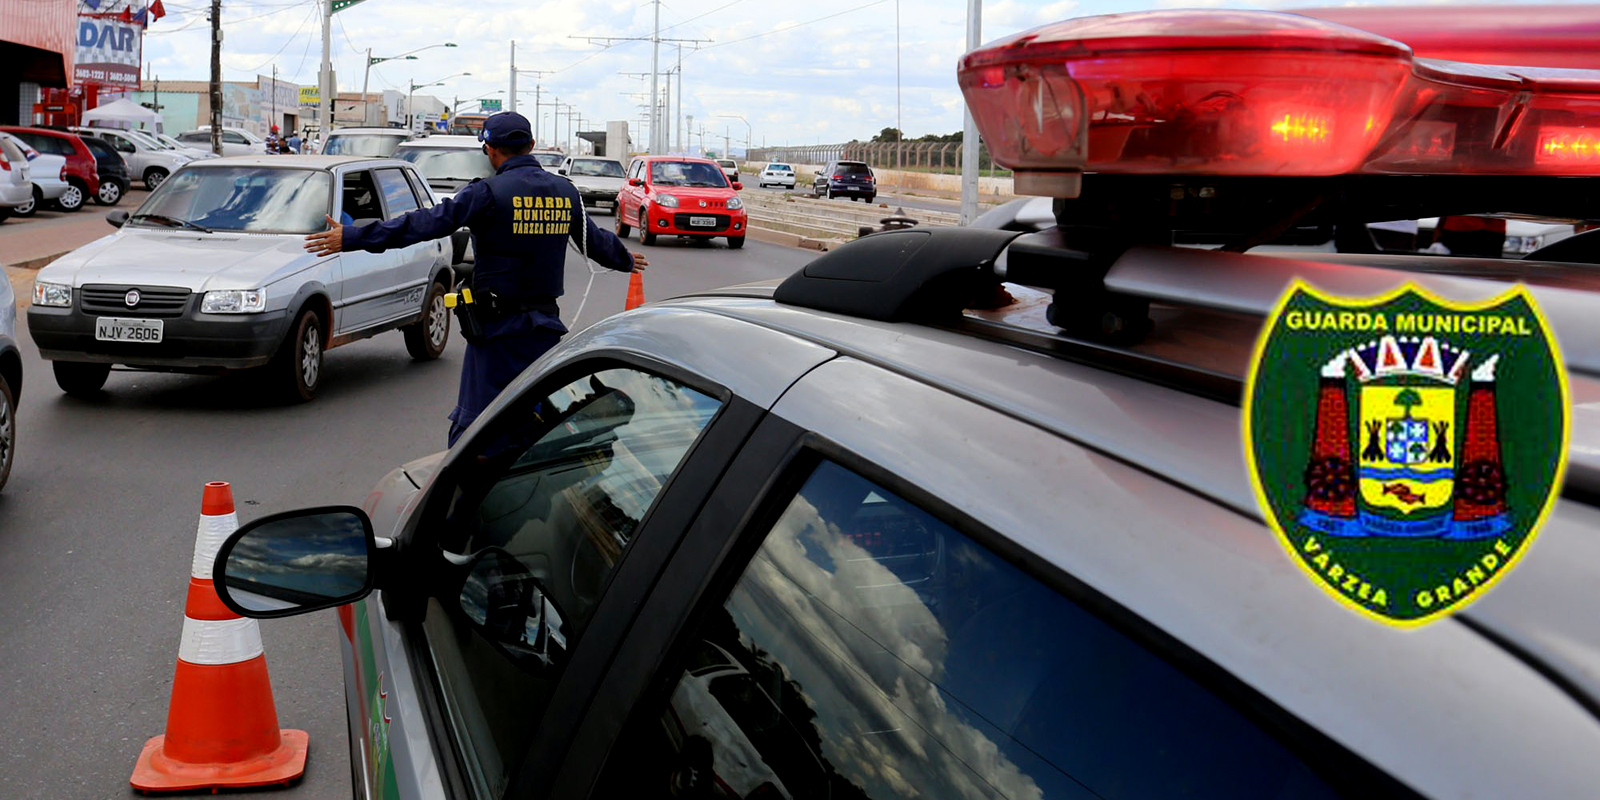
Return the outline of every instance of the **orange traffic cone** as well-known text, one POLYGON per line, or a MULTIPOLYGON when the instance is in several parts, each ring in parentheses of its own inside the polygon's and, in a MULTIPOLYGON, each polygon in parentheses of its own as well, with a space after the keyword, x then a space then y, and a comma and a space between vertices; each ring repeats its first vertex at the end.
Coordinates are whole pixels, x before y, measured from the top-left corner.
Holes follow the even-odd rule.
POLYGON ((186 602, 185 615, 165 734, 149 739, 140 754, 129 783, 139 791, 173 791, 287 784, 303 775, 310 739, 304 731, 279 729, 257 621, 240 617, 223 605, 212 582, 213 568, 218 548, 238 527, 229 483, 206 483, 186 602))
POLYGON ((624 310, 631 310, 640 306, 645 302, 641 271, 634 270, 631 274, 624 310))

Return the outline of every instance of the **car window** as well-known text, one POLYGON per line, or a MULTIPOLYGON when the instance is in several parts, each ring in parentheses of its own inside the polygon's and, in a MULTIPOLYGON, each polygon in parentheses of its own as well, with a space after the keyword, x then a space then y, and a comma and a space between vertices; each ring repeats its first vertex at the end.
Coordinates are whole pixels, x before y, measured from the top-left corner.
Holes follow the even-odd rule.
POLYGON ((26 157, 22 150, 15 145, 10 139, 0 134, 0 151, 4 152, 8 160, 15 164, 21 164, 26 162, 26 157))
POLYGON ((459 481, 445 519, 437 525, 438 547, 454 554, 448 561, 493 560, 500 565, 484 580, 478 572, 445 584, 430 597, 423 628, 449 714, 452 734, 481 795, 498 797, 527 747, 569 653, 583 633, 610 576, 633 540, 635 531, 686 454, 721 406, 718 400, 672 381, 624 367, 593 372, 547 393, 526 397, 500 417, 514 422, 472 462, 476 471, 459 481))
POLYGON ((871 175, 871 170, 867 165, 858 163, 854 164, 844 163, 840 163, 834 170, 835 173, 850 176, 871 175))
POLYGON ((234 166, 180 169, 164 182, 131 218, 134 223, 170 227, 171 223, 155 218, 162 216, 194 223, 217 230, 287 233, 307 233, 322 230, 329 205, 330 175, 316 170, 234 166))
POLYGON ((384 204, 388 211, 388 218, 392 219, 404 213, 419 208, 411 187, 400 169, 388 168, 375 171, 384 199, 384 204))
POLYGON ((535 159, 543 168, 552 170, 558 169, 565 157, 561 153, 541 152, 533 152, 532 155, 535 159))
POLYGON ((813 798, 975 798, 1330 797, 1333 791, 1278 740, 1166 661, 986 547, 891 491, 833 462, 822 462, 793 495, 732 589, 681 645, 686 660, 659 712, 646 714, 650 752, 629 751, 630 770, 598 796, 636 796, 676 778, 724 788, 729 796, 813 798))
POLYGON ((637 160, 632 163, 630 171, 630 178, 640 178, 643 176, 644 164, 643 160, 637 160))
POLYGON ((378 196, 377 188, 371 173, 365 170, 347 172, 344 177, 341 210, 353 220, 361 220, 365 219, 378 220, 384 219, 378 196))
POLYGON ((119 136, 111 135, 105 135, 115 149, 122 153, 133 153, 137 152, 137 147, 129 140, 119 136))
POLYGON ((238 133, 229 131, 223 131, 222 136, 222 141, 226 143, 237 144, 244 144, 248 145, 249 141, 242 135, 238 133))
POLYGON ((114 149, 106 142, 96 137, 83 137, 83 141, 86 146, 97 159, 101 159, 118 158, 114 149))
POLYGON ((430 180, 441 181, 470 181, 477 178, 487 178, 495 174, 487 155, 479 148, 404 146, 396 151, 395 157, 415 164, 417 170, 430 180))
POLYGON ((572 161, 569 171, 572 176, 583 176, 621 178, 625 176, 619 162, 602 159, 577 159, 572 161))
POLYGON ((664 186, 699 187, 728 187, 727 177, 717 165, 704 162, 674 161, 657 161, 651 163, 650 183, 664 186))
POLYGON ((339 155, 386 158, 393 156, 406 139, 405 135, 377 134, 335 134, 329 138, 323 153, 329 155, 339 155))
POLYGON ((50 135, 30 132, 18 132, 13 134, 41 153, 51 155, 71 155, 74 151, 61 139, 50 135))
POLYGON ((407 171, 407 176, 417 197, 419 198, 423 207, 432 207, 434 203, 432 192, 425 184, 421 176, 414 171, 407 171))

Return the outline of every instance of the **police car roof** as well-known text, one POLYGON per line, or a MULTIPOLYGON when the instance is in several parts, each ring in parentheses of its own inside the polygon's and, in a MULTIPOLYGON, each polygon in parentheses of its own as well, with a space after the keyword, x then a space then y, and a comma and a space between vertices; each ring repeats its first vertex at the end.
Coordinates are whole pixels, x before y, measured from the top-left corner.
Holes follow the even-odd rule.
POLYGON ((257 155, 225 157, 191 162, 187 166, 193 168, 209 168, 233 166, 243 166, 288 169, 311 169, 329 170, 349 164, 360 163, 373 166, 382 165, 410 166, 409 162, 391 158, 378 158, 362 156, 327 155, 274 155, 263 154, 257 155))
MULTIPOLYGON (((941 324, 888 321, 774 302, 771 282, 697 293, 655 304, 627 320, 629 335, 659 335, 672 341, 702 341, 734 320, 828 348, 845 363, 860 364, 864 395, 880 393, 872 368, 945 391, 1041 430, 1036 451, 1004 453, 999 458, 1056 464, 1041 480, 1115 481, 1127 495, 1151 491, 1175 504, 1110 521, 1108 509, 1129 506, 1121 494, 1102 508, 1065 509, 1052 493, 990 475, 984 422, 947 419, 951 461, 993 500, 961 505, 964 512, 1019 544, 1018 557, 1038 568, 1063 570, 1189 645, 1289 710, 1430 796, 1465 795, 1459 762, 1509 742, 1503 764, 1531 756, 1541 767, 1490 777, 1499 788, 1472 787, 1485 795, 1538 796, 1573 780, 1592 780, 1598 766, 1565 741, 1546 753, 1498 734, 1500 724, 1545 731, 1546 723, 1591 743, 1599 732, 1591 701, 1600 697, 1600 617, 1589 610, 1600 512, 1578 500, 1562 499, 1520 572, 1471 607, 1423 629, 1398 632, 1352 614, 1306 583, 1262 525, 1239 443, 1239 409, 1225 402, 1164 386, 1139 369, 1066 342, 1043 347, 993 331, 989 316, 1026 329, 1019 317, 1042 319, 1048 296, 1016 286, 1019 304, 941 324), (1487 701, 1448 725, 1437 725, 1438 714, 1481 696, 1487 701), (1205 500, 1189 504, 1168 493, 1173 485, 1205 500), (1155 480, 1126 476, 1128 466, 1155 480), (714 318, 694 330, 696 316, 714 318)), ((1188 319, 1169 330, 1168 352, 1205 350, 1241 370, 1247 357, 1230 331, 1255 333, 1260 321, 1222 313, 1169 310, 1188 319)), ((1574 375, 1573 458, 1600 459, 1600 380, 1574 375)), ((598 324, 574 338, 572 346, 615 343, 615 322, 598 324)), ((739 335, 740 347, 767 352, 764 340, 739 335)), ((721 348, 698 348, 709 361, 728 358, 721 348)))

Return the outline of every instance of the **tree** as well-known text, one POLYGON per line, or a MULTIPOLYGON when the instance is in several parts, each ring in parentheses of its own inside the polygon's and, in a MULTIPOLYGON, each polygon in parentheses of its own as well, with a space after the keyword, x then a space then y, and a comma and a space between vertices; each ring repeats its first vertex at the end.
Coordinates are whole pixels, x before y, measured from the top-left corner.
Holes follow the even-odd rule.
POLYGON ((1404 416, 1409 419, 1412 414, 1411 410, 1414 406, 1421 405, 1423 401, 1420 395, 1413 389, 1407 388, 1398 394, 1394 400, 1394 404, 1402 406, 1404 410, 1404 416))
POLYGON ((893 127, 886 127, 871 139, 872 142, 897 142, 902 140, 902 132, 893 127))

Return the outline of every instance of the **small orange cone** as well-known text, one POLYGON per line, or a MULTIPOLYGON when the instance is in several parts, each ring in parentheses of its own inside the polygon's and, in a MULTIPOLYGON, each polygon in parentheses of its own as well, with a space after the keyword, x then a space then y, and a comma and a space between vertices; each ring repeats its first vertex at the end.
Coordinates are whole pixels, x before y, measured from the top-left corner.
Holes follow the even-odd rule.
POLYGON ((632 310, 645 303, 641 271, 635 270, 631 274, 624 310, 632 310))
POLYGON ((206 483, 186 602, 185 615, 165 734, 147 740, 129 782, 139 791, 179 791, 288 784, 304 774, 309 739, 304 731, 279 729, 257 620, 241 618, 223 605, 212 582, 213 570, 218 548, 238 527, 229 483, 206 483))

